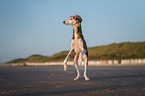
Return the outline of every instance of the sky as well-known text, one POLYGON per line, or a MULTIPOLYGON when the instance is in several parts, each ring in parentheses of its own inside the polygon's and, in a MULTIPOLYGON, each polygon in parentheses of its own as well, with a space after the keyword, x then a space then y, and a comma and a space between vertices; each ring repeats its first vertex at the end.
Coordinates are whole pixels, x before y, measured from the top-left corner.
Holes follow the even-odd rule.
POLYGON ((107 45, 112 43, 129 42, 140 42, 145 41, 145 0, 0 0, 0 62, 6 62, 18 58, 26 58, 34 54, 38 54, 46 56, 50 56, 56 53, 63 51, 70 50, 71 40, 73 31, 72 26, 62 24, 62 22, 67 19, 71 16, 75 15, 79 15, 83 18, 82 24, 82 28, 83 34, 87 43, 88 47, 91 47, 103 45, 107 45))

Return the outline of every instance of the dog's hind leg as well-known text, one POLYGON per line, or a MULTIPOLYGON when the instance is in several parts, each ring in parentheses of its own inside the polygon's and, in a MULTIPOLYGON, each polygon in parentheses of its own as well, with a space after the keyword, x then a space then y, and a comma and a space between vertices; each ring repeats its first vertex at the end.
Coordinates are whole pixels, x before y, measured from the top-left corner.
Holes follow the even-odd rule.
POLYGON ((67 71, 67 61, 70 56, 73 52, 73 49, 71 49, 66 57, 64 61, 64 71, 67 71))
POLYGON ((77 70, 77 76, 78 77, 74 78, 74 80, 78 80, 80 75, 78 64, 78 59, 79 55, 76 54, 74 58, 74 62, 76 70, 77 70))
POLYGON ((90 80, 87 75, 88 62, 88 58, 86 54, 85 55, 84 53, 83 58, 85 62, 84 67, 84 76, 85 80, 90 80))
POLYGON ((79 64, 81 65, 83 61, 83 55, 88 51, 84 49, 80 54, 79 57, 79 64))

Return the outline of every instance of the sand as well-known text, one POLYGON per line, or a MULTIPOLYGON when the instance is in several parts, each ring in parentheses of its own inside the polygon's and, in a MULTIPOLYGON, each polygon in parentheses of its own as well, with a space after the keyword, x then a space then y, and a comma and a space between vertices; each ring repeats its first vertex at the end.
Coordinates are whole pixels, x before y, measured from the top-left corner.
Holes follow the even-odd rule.
MULTIPOLYGON (((84 80, 83 76, 81 76, 80 80, 76 81, 72 80, 74 79, 76 75, 76 71, 74 67, 75 66, 69 66, 67 73, 63 71, 63 66, 53 66, 33 67, 12 67, 8 66, 6 67, 0 67, 0 96, 145 96, 145 66, 94 66, 90 66, 88 69, 88 76, 89 76, 91 80, 87 81, 84 80)), ((81 71, 82 74, 83 72, 83 67, 80 67, 81 71)))

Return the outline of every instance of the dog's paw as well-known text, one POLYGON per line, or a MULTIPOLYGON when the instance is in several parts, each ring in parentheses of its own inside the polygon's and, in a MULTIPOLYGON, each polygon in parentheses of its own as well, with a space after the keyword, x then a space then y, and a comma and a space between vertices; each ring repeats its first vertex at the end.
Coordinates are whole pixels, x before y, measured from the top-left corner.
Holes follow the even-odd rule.
POLYGON ((90 80, 90 78, 86 77, 88 78, 85 78, 86 81, 90 80))
POLYGON ((67 71, 67 62, 68 61, 64 60, 64 71, 67 71))
POLYGON ((67 71, 67 67, 64 67, 64 71, 67 71))
POLYGON ((67 64, 65 62, 64 67, 64 71, 67 71, 67 64))
POLYGON ((80 79, 76 77, 75 79, 74 77, 74 81, 78 80, 80 79))

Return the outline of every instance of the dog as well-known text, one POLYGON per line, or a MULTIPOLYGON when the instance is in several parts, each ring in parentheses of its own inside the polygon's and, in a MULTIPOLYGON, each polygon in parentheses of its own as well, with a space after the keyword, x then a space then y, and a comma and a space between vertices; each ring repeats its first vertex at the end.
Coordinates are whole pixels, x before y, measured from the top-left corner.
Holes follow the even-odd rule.
POLYGON ((74 64, 77 71, 77 75, 75 79, 74 77, 74 80, 79 80, 80 74, 79 70, 78 61, 79 60, 82 62, 83 59, 85 63, 84 66, 84 76, 85 80, 90 80, 87 75, 88 59, 88 53, 86 41, 85 41, 83 36, 82 31, 81 25, 82 19, 79 15, 74 15, 76 16, 69 16, 71 17, 67 20, 62 22, 64 23, 62 24, 68 25, 72 25, 73 27, 73 35, 71 45, 71 49, 66 57, 64 61, 64 71, 67 71, 67 61, 71 54, 74 52, 75 56, 74 57, 74 64))

